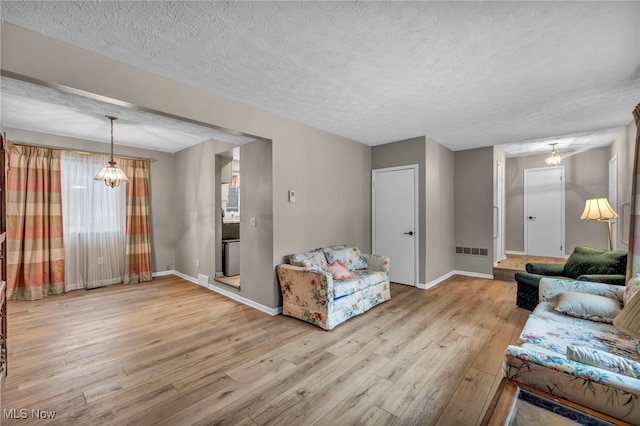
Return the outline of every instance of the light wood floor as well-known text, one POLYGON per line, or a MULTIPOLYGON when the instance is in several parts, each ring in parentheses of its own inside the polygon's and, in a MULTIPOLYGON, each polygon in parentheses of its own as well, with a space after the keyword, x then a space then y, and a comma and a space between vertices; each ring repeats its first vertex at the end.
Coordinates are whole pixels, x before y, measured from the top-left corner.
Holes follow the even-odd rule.
POLYGON ((530 262, 545 263, 565 263, 567 259, 565 258, 546 257, 538 256, 520 255, 508 254, 506 258, 498 263, 496 267, 493 268, 493 274, 495 279, 499 279, 501 280, 515 282, 515 273, 519 271, 525 271, 525 265, 530 262))
POLYGON ((240 275, 237 275, 233 276, 223 276, 215 278, 215 281, 231 286, 237 289, 239 289, 241 284, 241 277, 240 275))
POLYGON ((392 299, 328 332, 293 318, 280 315, 272 317, 176 277, 168 276, 143 284, 114 286, 88 291, 77 291, 35 302, 9 301, 9 374, 2 392, 2 409, 56 410, 56 421, 3 420, 3 425, 54 424, 75 425, 148 424, 177 425, 296 425, 404 424, 478 425, 502 377, 501 366, 505 346, 517 338, 529 312, 515 306, 515 285, 507 282, 456 276, 428 290, 392 284, 392 299))

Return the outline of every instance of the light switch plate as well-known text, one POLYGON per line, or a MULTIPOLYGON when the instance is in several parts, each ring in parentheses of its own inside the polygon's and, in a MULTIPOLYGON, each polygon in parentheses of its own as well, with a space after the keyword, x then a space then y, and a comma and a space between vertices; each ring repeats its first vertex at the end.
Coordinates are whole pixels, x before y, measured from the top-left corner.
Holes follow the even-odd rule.
POLYGON ((289 198, 289 202, 294 203, 295 203, 295 199, 296 195, 294 190, 289 190, 288 194, 289 198))
POLYGON ((256 227, 257 225, 257 221, 255 217, 251 217, 250 220, 250 226, 252 227, 256 227))

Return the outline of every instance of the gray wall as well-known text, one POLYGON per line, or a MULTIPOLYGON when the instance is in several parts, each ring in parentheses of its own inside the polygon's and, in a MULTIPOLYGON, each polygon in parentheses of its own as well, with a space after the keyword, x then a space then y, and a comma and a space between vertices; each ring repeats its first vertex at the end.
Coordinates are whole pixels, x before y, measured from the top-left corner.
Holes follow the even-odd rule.
POLYGON ((175 248, 175 270, 195 278, 201 273, 211 278, 215 277, 216 267, 215 259, 221 249, 216 238, 216 221, 220 216, 216 203, 220 196, 219 187, 216 183, 216 154, 230 149, 234 146, 224 142, 210 140, 175 153, 175 193, 172 201, 175 205, 175 220, 174 227, 177 234, 175 248))
POLYGON ((419 270, 418 279, 420 283, 426 283, 426 274, 427 270, 426 263, 427 259, 426 252, 426 187, 427 183, 426 176, 426 140, 424 136, 411 139, 374 146, 371 155, 372 169, 377 169, 416 164, 418 165, 419 183, 418 188, 419 198, 418 202, 419 240, 419 270))
MULTIPOLYGON (((150 163, 150 206, 152 218, 151 228, 152 256, 152 268, 154 272, 174 269, 174 249, 176 241, 175 217, 174 204, 172 199, 174 195, 174 171, 173 156, 167 153, 115 145, 114 150, 115 155, 132 156, 146 158, 154 158, 158 161, 150 163)), ((64 148, 72 150, 87 151, 109 154, 110 150, 110 144, 11 128, 3 127, 9 141, 64 148)))
POLYGON ((262 304, 281 297, 277 287, 271 285, 275 276, 273 264, 273 196, 272 173, 272 150, 270 141, 257 140, 240 146, 241 178, 241 221, 240 225, 241 255, 240 271, 241 277, 241 287, 240 294, 244 297, 262 304), (250 218, 256 218, 256 227, 250 225, 250 218), (265 280, 264 277, 272 277, 272 280, 265 280))
MULTIPOLYGON (((607 197, 608 191, 608 174, 609 148, 605 147, 590 150, 573 155, 566 155, 561 159, 565 169, 565 255, 569 255, 577 245, 584 245, 601 248, 608 248, 608 234, 606 224, 580 220, 586 199, 593 198, 607 197)), ((508 158, 506 168, 506 249, 510 251, 523 252, 524 248, 524 169, 545 167, 545 155, 537 155, 524 157, 508 158)))
POLYGON ((425 199, 426 207, 426 226, 420 225, 426 229, 426 285, 455 269, 454 240, 454 170, 455 166, 454 159, 454 153, 450 150, 431 139, 426 138, 426 195, 425 199))
MULTIPOLYGON (((291 253, 330 244, 343 243, 359 246, 363 251, 370 251, 370 188, 371 148, 367 146, 228 99, 133 67, 10 24, 2 23, 2 69, 47 82, 74 88, 252 135, 256 135, 272 141, 273 191, 273 245, 272 270, 291 253), (294 188, 297 193, 297 203, 288 203, 287 192, 294 188)), ((209 250, 207 241, 192 242, 182 234, 175 251, 186 250, 184 258, 176 259, 176 269, 190 275, 196 272, 193 256, 207 255, 206 261, 215 266, 213 249, 209 250)), ((195 199, 195 195, 206 192, 205 183, 193 188, 176 185, 176 192, 185 191, 202 211, 189 206, 181 207, 188 218, 212 225, 209 201, 195 199)), ((272 296, 259 302, 268 307, 276 308, 280 303, 275 275, 260 276, 259 288, 273 286, 272 296)), ((181 172, 200 165, 202 160, 187 154, 179 160, 181 172)), ((195 236, 192 225, 178 226, 192 238, 202 239, 203 235, 195 236)), ((213 169, 210 163, 204 173, 209 175, 213 169)), ((205 271, 209 275, 215 272, 210 268, 205 271)))
POLYGON ((458 151, 454 153, 455 165, 454 193, 455 203, 455 235, 454 240, 456 246, 488 249, 489 256, 455 255, 455 269, 457 270, 487 274, 492 274, 493 264, 493 224, 494 158, 493 146, 470 150, 458 151))
POLYGON ((433 140, 423 137, 412 138, 412 139, 374 146, 372 150, 372 169, 418 164, 419 170, 419 284, 427 284, 454 270, 454 183, 454 153, 433 140))
POLYGON ((630 205, 622 206, 622 203, 631 200, 633 174, 633 167, 636 133, 637 129, 633 121, 620 131, 611 145, 609 153, 610 158, 617 154, 618 160, 618 206, 612 206, 621 217, 618 219, 617 234, 617 249, 622 250, 628 250, 628 239, 630 215, 630 205))

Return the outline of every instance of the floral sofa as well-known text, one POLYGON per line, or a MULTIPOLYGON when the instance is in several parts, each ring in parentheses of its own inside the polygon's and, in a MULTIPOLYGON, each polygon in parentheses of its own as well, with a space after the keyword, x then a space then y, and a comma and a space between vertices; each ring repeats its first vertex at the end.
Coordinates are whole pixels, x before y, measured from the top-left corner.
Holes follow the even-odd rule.
POLYGON ((278 265, 276 269, 283 298, 283 315, 294 317, 318 326, 328 331, 346 320, 390 299, 389 258, 385 256, 362 254, 357 247, 333 246, 315 250, 311 252, 294 254, 289 257, 290 264, 278 265), (332 265, 347 270, 342 276, 331 269, 332 265))
POLYGON ((617 329, 611 322, 640 287, 635 286, 635 291, 629 291, 633 287, 553 278, 541 278, 539 288, 540 302, 528 319, 516 345, 508 346, 505 355, 504 372, 506 377, 636 425, 640 423, 640 356, 637 339, 617 329))

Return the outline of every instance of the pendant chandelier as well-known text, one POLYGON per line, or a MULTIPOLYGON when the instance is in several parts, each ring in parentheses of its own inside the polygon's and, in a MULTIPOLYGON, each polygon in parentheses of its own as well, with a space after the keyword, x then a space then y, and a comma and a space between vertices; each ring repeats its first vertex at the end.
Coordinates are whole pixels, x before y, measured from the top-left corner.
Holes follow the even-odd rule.
POLYGON ((108 163, 109 165, 100 170, 93 180, 104 181, 105 185, 113 188, 119 185, 123 181, 128 181, 128 179, 124 172, 116 166, 116 162, 114 161, 113 148, 114 144, 113 137, 113 124, 114 120, 117 120, 117 117, 109 116, 105 116, 110 120, 111 128, 111 159, 108 163))
POLYGON ((561 162, 561 156, 555 152, 555 145, 557 145, 557 143, 552 143, 548 145, 551 145, 552 149, 550 154, 546 156, 545 161, 547 165, 552 166, 559 165, 561 162))

